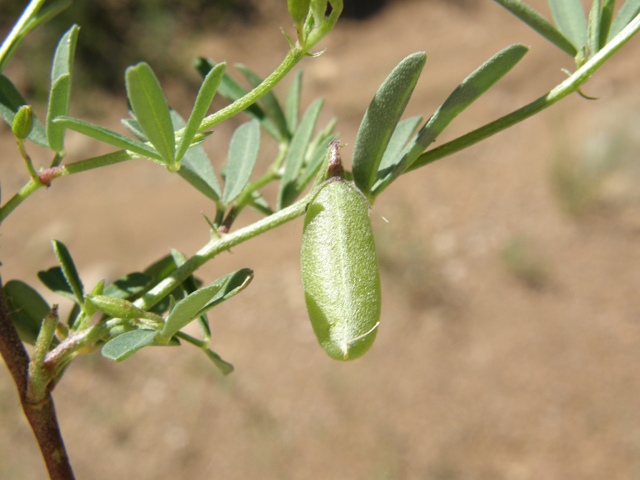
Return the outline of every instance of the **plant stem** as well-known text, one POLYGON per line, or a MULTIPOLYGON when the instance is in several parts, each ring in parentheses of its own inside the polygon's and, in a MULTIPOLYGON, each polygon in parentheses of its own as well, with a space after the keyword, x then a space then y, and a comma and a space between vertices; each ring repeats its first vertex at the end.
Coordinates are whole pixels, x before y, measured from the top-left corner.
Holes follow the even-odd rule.
POLYGON ((262 177, 248 185, 238 199, 237 199, 222 223, 219 229, 218 228, 219 233, 228 233, 235 219, 238 215, 251 200, 253 192, 263 187, 280 176, 278 173, 271 169, 268 170, 262 177))
POLYGON ((544 110, 570 94, 578 91, 580 87, 589 80, 592 74, 640 30, 640 14, 617 35, 601 50, 568 78, 549 92, 531 103, 513 112, 460 137, 422 154, 402 173, 404 174, 469 147, 544 110))
POLYGON ((38 189, 43 186, 36 177, 36 179, 31 178, 28 183, 23 186, 15 195, 0 208, 0 223, 19 205, 29 196, 38 189))
POLYGON ((27 393, 30 403, 37 403, 39 399, 44 397, 51 381, 53 377, 53 373, 43 368, 46 354, 49 349, 54 336, 59 322, 58 313, 58 305, 53 305, 52 309, 42 322, 40 330, 36 341, 32 359, 29 366, 29 381, 27 393))
POLYGON ((294 219, 304 214, 307 202, 307 196, 294 204, 244 228, 235 231, 219 239, 213 239, 202 248, 169 276, 140 298, 134 302, 135 306, 144 310, 149 309, 167 295, 197 269, 218 254, 276 227, 294 219))
MULTIPOLYGON (((306 55, 306 51, 297 45, 296 47, 290 50, 285 58, 275 71, 268 76, 262 83, 242 97, 219 111, 205 118, 202 122, 198 131, 206 130, 244 110, 254 103, 271 90, 276 84, 280 82, 289 71, 306 55)), ((175 132, 178 136, 182 134, 184 129, 175 132)))
MULTIPOLYGON (((289 51, 286 57, 276 70, 264 80, 261 84, 241 98, 224 108, 204 119, 198 131, 203 131, 244 110, 254 103, 273 88, 306 54, 306 50, 298 46, 289 51)), ((124 150, 120 150, 112 153, 79 161, 65 166, 62 171, 61 176, 77 173, 141 157, 124 150)), ((42 185, 36 184, 32 180, 28 183, 4 205, 0 209, 0 223, 25 199, 42 185)), ((176 136, 184 134, 184 129, 175 132, 176 136)))
MULTIPOLYGON (((151 290, 134 302, 135 306, 146 311, 165 297, 201 266, 220 253, 304 214, 307 202, 307 196, 294 204, 247 227, 243 228, 223 237, 212 239, 194 255, 151 290)), ((102 322, 83 330, 72 333, 54 349, 47 354, 44 361, 44 367, 57 372, 59 365, 63 364, 68 357, 81 348, 104 338, 108 337, 110 329, 121 323, 123 319, 113 319, 106 322, 102 322)))
POLYGON ((203 349, 207 347, 209 343, 206 341, 202 341, 187 334, 183 332, 179 331, 174 335, 177 337, 184 340, 193 345, 199 348, 203 349))
POLYGON ((25 162, 25 165, 28 171, 31 178, 35 180, 38 176, 37 172, 36 172, 30 157, 27 153, 24 146, 24 141, 20 137, 17 141, 17 145, 21 156, 25 162))
POLYGON ((2 284, 0 278, 0 352, 16 386, 23 411, 29 422, 42 454, 51 480, 73 480, 74 476, 68 458, 58 424, 53 401, 49 389, 45 389, 43 396, 35 401, 29 399, 28 394, 30 380, 29 375, 29 358, 11 320, 2 284))

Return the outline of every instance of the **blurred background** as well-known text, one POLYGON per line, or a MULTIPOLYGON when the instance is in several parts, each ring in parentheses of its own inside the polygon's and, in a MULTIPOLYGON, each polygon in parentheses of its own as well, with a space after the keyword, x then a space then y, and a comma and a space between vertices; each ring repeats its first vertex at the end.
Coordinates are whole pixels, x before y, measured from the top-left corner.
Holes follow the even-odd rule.
MULTIPOLYGON (((306 315, 299 270, 301 218, 223 254, 198 272, 205 283, 243 266, 255 269, 255 280, 244 293, 210 312, 214 349, 237 369, 226 378, 196 349, 145 349, 119 365, 95 354, 75 360, 54 392, 61 428, 77 479, 399 479, 441 480, 640 479, 640 247, 640 62, 640 38, 633 38, 583 89, 595 102, 574 95, 526 122, 453 156, 401 178, 379 198, 371 214, 381 267, 383 311, 377 343, 363 359, 344 364, 329 359, 319 348, 306 315)), ((372 96, 393 67, 408 54, 425 49, 428 62, 404 115, 429 115, 468 74, 509 43, 524 43, 532 48, 516 68, 456 120, 436 143, 443 143, 534 100, 563 80, 573 61, 490 0, 404 0, 372 2, 346 1, 345 14, 334 32, 317 47, 326 53, 303 61, 303 107, 321 95, 327 97, 321 124, 336 116, 345 160, 349 161, 360 120, 372 96)), ((97 0, 76 3, 53 23, 31 36, 5 72, 34 102, 36 112, 43 118, 51 57, 57 40, 73 21, 81 24, 70 114, 124 132, 118 121, 127 115, 122 81, 126 66, 144 60, 156 70, 172 107, 187 116, 201 81, 190 65, 195 55, 244 64, 267 76, 285 56, 288 46, 279 27, 294 35, 284 0, 254 1, 97 0)), ((57 180, 50 189, 38 191, 4 222, 0 242, 3 282, 17 278, 40 288, 35 274, 56 264, 49 242, 53 237, 66 243, 87 286, 143 268, 175 247, 190 256, 209 239, 202 213, 213 216, 213 204, 182 179, 149 162, 138 160, 57 180)), ((35 480, 46 476, 37 446, 22 414, 9 373, 0 368, 0 479, 35 480)), ((2 196, 6 200, 28 180, 7 127, 0 126, 2 196)), ((220 124, 205 145, 217 172, 225 163, 230 133, 246 116, 220 124)), ((110 150, 70 131, 67 146, 69 163, 110 150)), ((25 2, 1 2, 0 29, 5 35, 25 2)), ((265 134, 256 174, 269 165, 276 149, 265 134)), ((36 165, 48 165, 50 158, 30 145, 36 165)), ((545 0, 528 0, 531 5, 550 18, 545 0)), ((248 211, 235 229, 260 218, 248 211)), ((291 77, 275 90, 283 98, 291 77)), ((266 197, 273 201, 277 190, 267 188, 266 197)), ((65 303, 42 290, 48 301, 65 303)))

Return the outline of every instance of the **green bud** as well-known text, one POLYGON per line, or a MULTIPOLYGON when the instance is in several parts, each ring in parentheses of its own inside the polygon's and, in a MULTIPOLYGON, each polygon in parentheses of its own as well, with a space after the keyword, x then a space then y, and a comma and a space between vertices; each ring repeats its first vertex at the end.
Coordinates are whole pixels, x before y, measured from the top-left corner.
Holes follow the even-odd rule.
POLYGON ((307 15, 309 11, 310 0, 288 0, 288 9, 291 16, 295 22, 298 29, 300 29, 305 20, 307 15))
POLYGON ((15 137, 21 140, 23 140, 27 138, 31 131, 33 126, 33 113, 31 107, 27 105, 24 105, 19 108, 14 117, 11 125, 12 131, 15 137))

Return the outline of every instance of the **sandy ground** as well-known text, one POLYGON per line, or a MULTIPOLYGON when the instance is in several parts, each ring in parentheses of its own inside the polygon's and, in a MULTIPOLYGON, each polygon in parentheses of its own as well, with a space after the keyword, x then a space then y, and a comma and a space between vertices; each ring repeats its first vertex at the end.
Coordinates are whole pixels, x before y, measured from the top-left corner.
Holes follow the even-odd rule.
MULTIPOLYGON (((95 356, 76 359, 54 393, 63 435, 78 479, 427 479, 431 480, 640 479, 640 289, 640 210, 636 161, 640 151, 639 38, 635 38, 583 89, 599 101, 587 101, 575 95, 539 115, 476 146, 400 179, 378 200, 371 215, 380 257, 383 292, 383 312, 378 340, 366 357, 347 365, 328 359, 317 345, 306 315, 299 274, 300 219, 223 254, 199 273, 205 282, 243 266, 256 271, 254 283, 241 295, 210 313, 214 349, 237 369, 224 379, 200 353, 189 348, 144 350, 120 365, 95 356), (578 214, 567 211, 557 190, 558 164, 599 171, 591 200, 578 214)), ((304 60, 304 105, 321 95, 327 98, 322 120, 337 116, 344 157, 349 159, 362 114, 381 81, 404 56, 421 49, 428 52, 427 65, 405 115, 430 114, 463 78, 492 55, 513 42, 532 47, 522 63, 451 125, 438 144, 468 131, 541 96, 565 77, 560 68, 572 68, 572 61, 491 1, 439 2, 408 0, 396 3, 365 23, 343 21, 321 47, 328 49, 322 57, 304 60)), ((37 286, 36 271, 55 264, 49 242, 54 237, 68 245, 86 285, 142 268, 174 247, 190 255, 208 240, 201 213, 214 213, 209 201, 181 180, 149 162, 139 161, 63 179, 35 195, 4 223, 0 242, 3 281, 18 278, 37 286)), ((191 45, 186 57, 202 55, 248 65, 267 75, 285 55, 287 46, 277 28, 290 23, 277 13, 254 28, 201 39, 191 45)), ((0 370, 0 479, 32 480, 46 477, 39 452, 21 413, 8 372, 0 370)), ((0 167, 4 200, 27 180, 5 130, 0 145, 7 158, 0 167)), ((217 169, 224 164, 229 135, 235 124, 222 124, 206 147, 217 169)), ((95 122, 114 126, 126 114, 123 100, 95 96, 93 111, 116 109, 95 122)), ((168 84, 169 99, 185 116, 196 92, 168 84)), ((96 153, 95 144, 75 136, 68 146, 70 162, 96 153)), ((258 168, 267 166, 274 146, 268 146, 258 168)), ((250 212, 235 227, 259 218, 250 212)), ((547 14, 544 1, 528 2, 547 14)))

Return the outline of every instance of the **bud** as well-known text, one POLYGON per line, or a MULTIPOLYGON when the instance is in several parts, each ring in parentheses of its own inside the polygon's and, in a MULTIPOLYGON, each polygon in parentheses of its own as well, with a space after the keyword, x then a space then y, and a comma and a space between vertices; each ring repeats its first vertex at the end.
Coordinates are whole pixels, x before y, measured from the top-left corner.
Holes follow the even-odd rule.
POLYGON ((21 140, 27 138, 31 131, 33 126, 33 115, 31 107, 27 105, 24 105, 19 108, 14 117, 11 125, 12 131, 15 137, 21 140))
POLYGON ((99 310, 108 315, 115 318, 132 319, 142 318, 157 321, 162 321, 161 317, 151 312, 144 311, 138 308, 130 302, 124 299, 100 295, 88 294, 84 297, 99 310))

